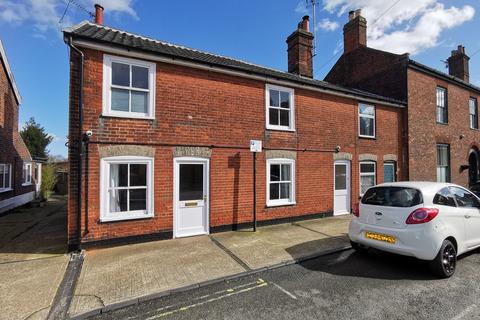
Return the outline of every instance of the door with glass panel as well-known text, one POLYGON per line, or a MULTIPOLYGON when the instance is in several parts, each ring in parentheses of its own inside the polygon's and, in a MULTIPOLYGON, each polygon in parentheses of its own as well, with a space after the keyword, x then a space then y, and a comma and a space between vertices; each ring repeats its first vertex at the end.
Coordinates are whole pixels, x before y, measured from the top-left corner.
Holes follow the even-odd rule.
POLYGON ((174 213, 174 237, 183 237, 204 234, 208 234, 208 193, 209 183, 208 179, 209 163, 208 159, 186 158, 175 159, 175 172, 174 177, 175 191, 174 204, 175 208, 174 213))
POLYGON ((350 193, 350 162, 346 160, 339 160, 334 163, 334 215, 346 214, 350 213, 351 206, 350 203, 351 196, 350 193))

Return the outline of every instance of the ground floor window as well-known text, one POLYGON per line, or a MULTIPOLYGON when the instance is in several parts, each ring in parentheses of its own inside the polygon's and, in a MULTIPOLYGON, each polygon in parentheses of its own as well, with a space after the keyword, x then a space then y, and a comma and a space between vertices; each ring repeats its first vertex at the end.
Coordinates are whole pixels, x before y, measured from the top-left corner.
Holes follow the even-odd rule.
POLYGON ((365 193, 367 189, 375 185, 376 183, 376 163, 372 161, 363 161, 365 162, 360 162, 360 194, 361 196, 365 193))
POLYGON ((153 159, 144 157, 113 157, 102 159, 102 168, 101 197, 102 205, 101 220, 106 221, 153 217, 153 159))
POLYGON ((267 162, 267 205, 270 206, 286 205, 295 203, 295 161, 290 159, 269 159, 267 162))
POLYGON ((23 164, 22 179, 22 183, 23 185, 27 185, 31 184, 32 180, 32 163, 30 162, 24 162, 23 164))
POLYGON ((445 144, 437 144, 436 150, 437 152, 437 162, 436 166, 437 170, 437 182, 450 182, 450 150, 449 145, 445 144))
POLYGON ((0 164, 0 192, 11 190, 11 178, 12 168, 11 164, 0 164))
POLYGON ((384 165, 384 182, 395 182, 396 180, 395 167, 395 162, 385 162, 384 165))

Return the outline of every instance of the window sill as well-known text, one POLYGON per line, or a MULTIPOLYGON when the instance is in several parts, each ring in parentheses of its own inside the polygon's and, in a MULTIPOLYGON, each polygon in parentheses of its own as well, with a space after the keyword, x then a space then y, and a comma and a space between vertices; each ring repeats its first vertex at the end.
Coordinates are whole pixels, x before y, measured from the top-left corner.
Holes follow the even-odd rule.
POLYGON ((376 140, 376 136, 371 136, 359 135, 358 137, 362 139, 365 139, 376 140))
POLYGON ((154 214, 149 214, 147 215, 143 214, 141 215, 122 216, 120 217, 101 217, 99 220, 100 223, 117 222, 134 220, 149 219, 154 217, 154 214))
POLYGON ((437 120, 436 124, 439 125, 448 126, 448 122, 438 122, 437 120))
POLYGON ((30 186, 33 184, 30 182, 26 182, 28 183, 22 183, 22 186, 30 186))
POLYGON ((0 189, 0 193, 9 192, 9 191, 13 191, 13 188, 2 188, 4 189, 0 189))
POLYGON ((282 127, 278 126, 279 127, 273 126, 268 126, 267 125, 266 130, 275 131, 293 132, 297 131, 296 130, 291 128, 286 127, 282 127))
POLYGON ((269 203, 267 202, 266 206, 267 208, 271 208, 285 206, 292 206, 296 205, 296 204, 295 200, 294 202, 285 202, 273 203, 269 203))
POLYGON ((121 118, 130 119, 149 120, 155 120, 155 118, 154 116, 150 116, 130 114, 126 114, 108 113, 102 113, 102 115, 100 116, 107 118, 121 118))

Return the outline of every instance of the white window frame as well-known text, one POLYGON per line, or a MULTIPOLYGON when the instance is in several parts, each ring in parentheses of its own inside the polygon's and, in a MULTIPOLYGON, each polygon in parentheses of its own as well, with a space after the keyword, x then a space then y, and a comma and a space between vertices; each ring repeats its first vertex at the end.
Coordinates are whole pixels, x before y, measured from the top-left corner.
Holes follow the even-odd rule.
POLYGON ((372 104, 363 103, 359 103, 358 106, 358 133, 359 137, 366 138, 376 138, 376 106, 372 104), (373 119, 373 135, 362 135, 361 132, 361 118, 364 118, 373 119), (360 111, 360 107, 363 106, 369 106, 373 107, 374 110, 374 114, 372 115, 361 114, 360 111))
POLYGON ((393 168, 392 170, 393 174, 393 182, 396 182, 396 162, 390 161, 388 162, 384 162, 384 183, 385 181, 385 167, 390 166, 394 167, 393 168))
POLYGON ((479 129, 479 123, 478 110, 477 99, 472 97, 470 97, 469 100, 469 117, 470 129, 474 129, 475 130, 479 129), (473 105, 475 113, 473 115, 471 111, 472 104, 473 102, 473 105), (472 121, 472 116, 475 120, 475 122, 472 121))
POLYGON ((372 176, 372 174, 374 178, 374 182, 373 186, 375 186, 377 183, 377 177, 376 162, 374 161, 360 161, 359 164, 359 195, 362 196, 363 196, 362 189, 361 178, 364 176, 372 176), (372 164, 374 165, 374 169, 373 173, 370 172, 366 173, 362 173, 361 169, 361 165, 363 164, 372 164))
MULTIPOLYGON (((155 119, 155 105, 156 73, 156 64, 150 62, 134 59, 103 54, 103 97, 102 116, 144 119, 155 119), (113 62, 148 68, 149 89, 144 89, 120 86, 111 84, 112 74, 112 62, 113 62), (148 106, 148 113, 143 113, 112 110, 111 107, 111 89, 112 87, 129 90, 141 91, 149 93, 148 106)), ((130 78, 131 80, 131 73, 130 78)))
POLYGON ((0 168, 2 168, 2 171, 1 169, 2 174, 0 177, 1 180, 2 178, 3 186, 4 187, 0 187, 0 193, 3 192, 5 192, 13 190, 12 187, 12 165, 7 163, 0 163, 0 168), (5 175, 5 168, 9 169, 8 170, 8 187, 6 187, 7 183, 5 175))
POLYGON ((154 159, 150 157, 132 156, 118 156, 114 157, 101 158, 100 179, 100 221, 105 222, 129 220, 135 219, 152 218, 154 214, 154 159), (147 164, 147 205, 146 210, 138 210, 127 212, 110 212, 110 204, 108 191, 109 187, 110 164, 126 164, 124 163, 133 164, 147 164))
POLYGON ((296 204, 295 199, 295 160, 291 159, 279 158, 272 159, 267 159, 266 178, 267 183, 266 198, 267 199, 266 203, 267 207, 283 206, 288 205, 292 205, 296 204), (284 199, 270 200, 270 166, 273 164, 291 164, 291 178, 290 199, 284 199))
POLYGON ((28 186, 32 184, 32 162, 23 162, 22 171, 22 186, 28 186), (27 170, 27 174, 25 174, 26 171, 24 170, 27 170))
MULTIPOLYGON (((295 130, 295 108, 294 93, 294 89, 270 84, 266 84, 265 91, 266 118, 266 129, 271 130, 287 131, 294 132, 295 130), (289 94, 290 103, 289 126, 275 125, 270 125, 269 117, 270 101, 270 90, 275 90, 279 91, 288 92, 289 94)), ((281 108, 272 107, 272 108, 279 109, 281 108)))

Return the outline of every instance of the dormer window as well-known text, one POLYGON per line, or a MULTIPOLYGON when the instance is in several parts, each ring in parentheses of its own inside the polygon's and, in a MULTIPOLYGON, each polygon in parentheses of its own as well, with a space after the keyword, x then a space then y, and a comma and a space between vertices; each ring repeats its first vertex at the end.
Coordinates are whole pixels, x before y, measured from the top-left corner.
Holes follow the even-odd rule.
POLYGON ((153 119, 155 106, 155 76, 156 68, 154 63, 126 58, 104 55, 103 99, 103 115, 132 118, 142 118, 153 119))

